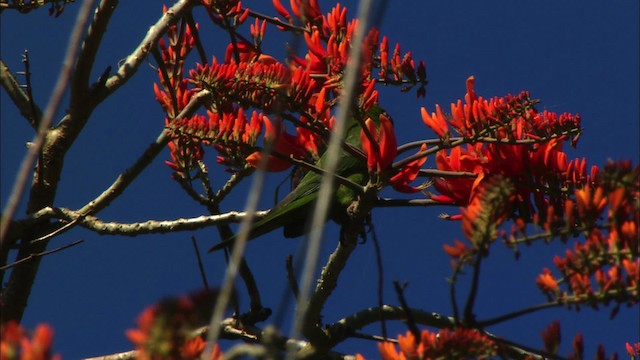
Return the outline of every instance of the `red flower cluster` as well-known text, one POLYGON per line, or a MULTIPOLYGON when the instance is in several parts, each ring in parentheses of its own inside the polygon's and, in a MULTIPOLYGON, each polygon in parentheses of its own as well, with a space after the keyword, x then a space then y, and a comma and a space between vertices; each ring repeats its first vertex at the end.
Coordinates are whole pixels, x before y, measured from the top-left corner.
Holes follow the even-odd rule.
POLYGON ((637 342, 632 345, 628 341, 625 345, 627 353, 631 358, 631 360, 635 360, 639 358, 640 358, 640 342, 637 342))
MULTIPOLYGON (((544 348, 547 353, 554 355, 558 355, 562 336, 561 335, 560 324, 558 321, 554 321, 541 332, 541 336, 544 344, 544 348)), ((572 350, 566 358, 570 360, 580 360, 584 358, 584 343, 582 334, 578 333, 574 338, 572 342, 572 350)))
MULTIPOLYGON (((189 72, 189 80, 182 79, 184 58, 194 46, 193 29, 183 23, 173 26, 167 34, 170 46, 161 45, 162 59, 158 72, 161 79, 161 86, 155 85, 156 97, 168 115, 167 126, 173 138, 169 145, 173 160, 167 164, 184 177, 201 160, 206 147, 211 146, 219 152, 218 161, 234 171, 248 165, 257 166, 262 155, 259 147, 270 142, 275 153, 269 156, 267 171, 283 171, 292 165, 290 158, 313 162, 322 155, 334 120, 331 112, 342 92, 342 81, 357 20, 347 22, 347 9, 338 4, 328 14, 323 15, 316 1, 305 2, 291 1, 291 11, 284 8, 279 1, 274 1, 275 10, 289 22, 289 27, 282 21, 278 27, 289 32, 303 30, 308 51, 304 57, 293 56, 287 64, 263 53, 260 46, 264 38, 267 22, 257 20, 250 26, 251 43, 234 30, 222 64, 214 58, 210 64, 199 64, 189 72), (196 115, 183 119, 173 119, 188 103, 196 92, 206 90, 212 94, 207 117, 196 115), (295 124, 295 131, 292 135, 286 131, 281 119, 295 124), (294 16, 303 22, 304 28, 294 26, 294 16), (244 117, 251 109, 256 109, 249 121, 244 117), (278 114, 275 120, 268 118, 267 114, 278 114)), ((378 30, 372 29, 367 35, 363 47, 363 60, 359 79, 357 113, 364 114, 377 104, 378 96, 375 86, 378 81, 406 86, 426 85, 426 73, 422 61, 416 70, 410 52, 402 56, 398 45, 389 60, 388 40, 378 41, 378 30), (372 76, 377 73, 381 78, 377 79, 372 76)), ((235 29, 253 14, 242 6, 241 1, 225 2, 210 0, 202 2, 214 22, 225 29, 235 29)), ((383 155, 368 151, 370 163, 377 157, 385 163, 375 164, 380 170, 388 168, 395 156, 396 146, 392 125, 389 121, 378 137, 386 143, 383 155)), ((403 191, 418 191, 406 184, 414 180, 425 157, 391 174, 394 187, 403 191)))
POLYGON ((497 233, 498 229, 505 219, 511 214, 512 204, 515 198, 514 185, 510 179, 500 174, 487 176, 478 186, 471 202, 467 207, 462 208, 462 228, 464 236, 471 243, 472 247, 458 240, 454 240, 454 246, 447 244, 443 246, 446 253, 454 259, 463 261, 471 260, 467 255, 480 251, 484 257, 488 254, 488 246, 498 237, 497 233))
MULTIPOLYGON (((190 81, 199 89, 206 89, 212 92, 216 103, 222 105, 232 103, 242 106, 259 108, 269 112, 306 112, 311 107, 310 100, 316 85, 315 81, 302 68, 292 69, 270 57, 261 56, 252 51, 246 55, 247 60, 239 63, 233 62, 221 64, 214 58, 211 65, 197 65, 196 69, 190 71, 190 81)), ((243 45, 247 47, 252 45, 243 45)))
POLYGON ((529 94, 525 91, 515 96, 495 97, 487 100, 482 97, 478 97, 474 90, 475 78, 472 76, 467 79, 466 85, 467 91, 464 104, 461 100, 451 104, 451 115, 445 115, 438 104, 436 107, 436 112, 431 114, 424 108, 420 109, 424 123, 443 139, 450 134, 449 125, 453 127, 459 135, 465 138, 482 141, 481 137, 493 136, 496 140, 505 142, 510 141, 527 139, 546 140, 564 135, 577 135, 580 130, 580 116, 566 113, 561 115, 544 110, 541 114, 533 106, 538 102, 529 98, 529 94))
MULTIPOLYGON (((204 325, 210 315, 215 299, 215 293, 209 292, 200 292, 190 296, 164 300, 144 310, 137 319, 138 329, 127 330, 127 336, 134 344, 138 352, 137 359, 199 359, 206 345, 203 339, 197 334, 192 334, 197 327, 204 325)), ((217 344, 211 358, 212 360, 222 358, 217 344)))
MULTIPOLYGON (((291 1, 292 10, 295 16, 305 22, 310 32, 305 33, 305 42, 309 49, 305 57, 293 57, 294 62, 319 79, 319 85, 340 90, 344 69, 348 61, 348 52, 352 46, 351 41, 358 24, 358 18, 347 23, 347 8, 338 4, 324 17, 316 1, 308 1, 302 6, 300 0, 291 1)), ((424 62, 420 62, 417 69, 409 51, 402 57, 398 43, 390 60, 388 40, 385 36, 380 43, 378 30, 374 28, 370 30, 365 39, 363 46, 363 60, 361 68, 361 79, 362 89, 366 88, 376 67, 379 77, 378 81, 389 84, 404 85, 403 92, 416 85, 421 85, 417 95, 424 95, 424 87, 427 81, 424 62)), ((278 0, 273 0, 274 5, 279 14, 293 24, 293 18, 278 0)))
POLYGON ((221 26, 236 27, 242 24, 247 18, 249 14, 248 9, 243 9, 241 1, 237 0, 202 0, 201 3, 205 8, 211 20, 215 23, 221 26))
POLYGON ((477 96, 473 88, 475 78, 471 77, 467 80, 467 93, 463 104, 461 100, 451 106, 451 116, 446 116, 438 105, 435 113, 430 115, 426 109, 422 108, 423 121, 441 138, 443 148, 454 147, 449 150, 443 149, 436 155, 436 166, 441 170, 460 172, 471 172, 477 174, 477 178, 436 179, 435 187, 441 195, 433 195, 433 199, 446 203, 466 205, 472 200, 475 190, 486 175, 501 174, 513 180, 516 186, 519 216, 529 220, 534 210, 534 202, 538 210, 546 209, 548 202, 555 203, 563 198, 562 194, 546 194, 545 190, 551 188, 550 184, 555 184, 566 179, 568 165, 565 153, 561 150, 562 142, 579 133, 580 117, 564 114, 559 116, 547 111, 540 113, 534 107, 536 101, 531 100, 526 91, 516 96, 497 97, 487 100, 477 96), (461 138, 451 138, 450 125, 460 134, 461 138), (460 146, 465 143, 469 144, 465 149, 460 146))
MULTIPOLYGON (((553 263, 563 276, 560 280, 553 277, 550 270, 546 269, 538 278, 537 282, 541 290, 557 300, 573 303, 585 303, 594 307, 599 303, 607 304, 611 301, 632 305, 638 302, 638 288, 640 284, 640 266, 638 238, 638 224, 640 220, 640 206, 638 202, 640 195, 640 167, 632 168, 630 162, 610 163, 598 175, 593 184, 575 191, 575 206, 565 213, 567 231, 585 231, 587 241, 574 243, 573 250, 567 250, 564 256, 556 256, 553 263), (566 284, 568 289, 561 292, 560 283, 566 284)), ((561 223, 556 218, 553 223, 561 223)))
POLYGON ((29 334, 15 321, 10 321, 2 324, 1 331, 0 355, 2 359, 9 360, 19 359, 24 360, 59 360, 61 356, 52 354, 53 334, 51 327, 45 324, 38 325, 30 338, 29 334))
POLYGON ((379 343, 378 347, 383 360, 429 359, 437 359, 446 358, 457 359, 476 358, 481 359, 490 357, 497 354, 497 347, 495 343, 485 335, 474 329, 457 328, 453 330, 447 329, 442 329, 435 333, 424 329, 421 334, 421 338, 416 341, 415 337, 411 332, 407 332, 406 336, 398 335, 399 350, 390 342, 379 343))

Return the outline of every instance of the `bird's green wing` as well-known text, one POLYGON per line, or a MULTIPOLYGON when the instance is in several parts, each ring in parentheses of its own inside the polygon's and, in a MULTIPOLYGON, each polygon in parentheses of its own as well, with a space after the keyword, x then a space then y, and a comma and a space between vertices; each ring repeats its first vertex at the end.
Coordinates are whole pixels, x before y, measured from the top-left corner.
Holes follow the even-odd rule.
MULTIPOLYGON (((289 238, 300 236, 307 232, 307 220, 315 204, 322 179, 322 175, 313 171, 308 171, 296 188, 271 209, 267 216, 255 223, 250 232, 249 239, 258 237, 280 227, 284 227, 284 235, 289 238)), ((337 168, 336 173, 360 185, 366 184, 367 178, 366 162, 346 150, 342 150, 337 168)), ((357 194, 354 190, 344 185, 340 185, 336 189, 330 218, 337 220, 344 217, 339 212, 344 212, 344 208, 356 198, 357 194)), ((349 118, 345 126, 345 144, 361 151, 360 137, 361 121, 357 121, 355 116, 349 118)), ((211 248, 209 252, 231 246, 235 242, 235 237, 223 241, 211 248)), ((366 115, 378 122, 382 109, 375 105, 366 115)), ((322 169, 326 160, 324 155, 316 162, 315 166, 322 169)))

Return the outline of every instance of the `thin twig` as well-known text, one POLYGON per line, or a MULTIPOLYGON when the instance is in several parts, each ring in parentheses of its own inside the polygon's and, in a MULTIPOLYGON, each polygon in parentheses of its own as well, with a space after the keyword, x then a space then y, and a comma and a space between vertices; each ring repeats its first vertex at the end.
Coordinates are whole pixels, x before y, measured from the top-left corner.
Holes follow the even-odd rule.
POLYGON ((463 315, 463 324, 470 325, 475 325, 475 316, 473 312, 473 308, 478 290, 481 265, 482 257, 482 251, 479 251, 477 254, 476 260, 474 264, 473 274, 471 288, 469 293, 467 299, 463 315))
POLYGON ((550 302, 539 304, 522 309, 512 312, 493 318, 477 322, 477 326, 482 328, 490 326, 504 322, 525 315, 544 309, 565 305, 565 303, 558 301, 553 301, 555 302, 550 302))
MULTIPOLYGON (((338 184, 346 186, 360 194, 364 194, 364 188, 358 184, 336 173, 331 174, 333 175, 328 175, 333 177, 338 184)), ((315 172, 324 176, 327 172, 326 170, 315 165, 305 162, 307 161, 300 160, 290 157, 289 160, 295 164, 309 171, 315 172)))
MULTIPOLYGON (((381 309, 384 304, 384 299, 383 295, 384 291, 384 275, 382 258, 380 246, 375 229, 372 222, 369 226, 370 226, 370 233, 372 234, 372 238, 374 247, 374 251, 376 258, 376 262, 378 275, 377 294, 378 305, 381 309)), ((380 318, 382 336, 386 339, 388 335, 387 330, 386 323, 384 319, 381 314, 381 320, 380 318)))
POLYGON ((196 256, 199 270, 203 283, 204 287, 207 291, 210 290, 207 279, 200 253, 196 240, 195 236, 192 236, 191 238, 194 249, 196 256))
POLYGON ((455 286, 458 275, 461 270, 461 264, 458 262, 454 268, 454 272, 452 278, 448 279, 449 285, 449 290, 451 305, 452 306, 453 318, 456 324, 460 324, 459 308, 458 305, 455 286))
POLYGON ((366 334, 358 332, 354 332, 351 336, 352 338, 356 338, 361 339, 370 340, 378 342, 390 342, 395 344, 399 343, 397 339, 389 338, 385 336, 374 335, 366 334))
POLYGON ((199 31, 193 18, 192 12, 189 12, 184 18, 187 22, 191 31, 195 44, 197 50, 200 58, 200 61, 203 66, 207 64, 208 60, 207 59, 206 53, 203 46, 199 35, 199 31))
POLYGON ((179 109, 175 89, 171 84, 171 79, 168 74, 166 65, 162 58, 162 56, 157 46, 152 46, 151 53, 157 64, 161 74, 162 78, 163 85, 169 92, 171 99, 172 111, 174 115, 179 109))
POLYGON ((286 269, 287 277, 289 285, 294 296, 297 300, 297 298, 299 294, 299 289, 297 281, 295 277, 295 270, 293 266, 293 257, 290 253, 286 258, 286 266, 285 264, 286 269))
POLYGON ((391 166, 395 169, 400 168, 413 161, 423 157, 437 152, 441 150, 448 149, 460 146, 464 144, 477 143, 500 144, 523 145, 529 145, 549 142, 553 139, 578 133, 582 130, 579 129, 571 129, 557 134, 553 134, 544 138, 536 139, 531 138, 514 140, 513 139, 497 138, 486 136, 478 136, 469 138, 465 137, 454 137, 450 138, 448 143, 438 140, 433 139, 417 141, 405 144, 397 149, 405 151, 411 148, 423 146, 421 144, 435 144, 437 145, 398 161, 391 166))
POLYGON ((301 27, 293 25, 289 23, 284 22, 279 19, 275 17, 271 17, 257 12, 249 9, 249 16, 263 20, 266 20, 267 22, 277 26, 286 28, 294 32, 303 33, 310 33, 311 29, 301 27))
POLYGON ((32 117, 33 113, 32 104, 29 97, 13 74, 4 62, 0 59, 0 83, 7 93, 22 115, 34 129, 37 129, 42 117, 42 111, 36 106, 35 114, 35 118, 32 117))
POLYGON ((28 52, 29 51, 25 50, 23 56, 23 61, 25 68, 24 74, 25 76, 25 81, 26 91, 28 98, 31 111, 31 122, 35 125, 35 129, 39 127, 39 122, 42 116, 41 110, 36 106, 33 96, 31 81, 30 62, 28 52))
POLYGON ((404 295, 404 289, 407 284, 401 285, 398 281, 394 281, 394 286, 397 296, 402 308, 406 313, 406 318, 405 322, 407 326, 414 337, 414 341, 417 345, 421 338, 419 330, 414 319, 414 317, 404 295))
POLYGON ((78 240, 69 244, 50 250, 38 253, 34 253, 15 262, 0 267, 0 272, 10 268, 37 257, 41 257, 61 251, 79 244, 85 241, 83 240, 78 240))
POLYGON ((45 241, 58 235, 67 231, 68 230, 72 228, 80 221, 81 217, 79 216, 71 221, 66 223, 62 226, 55 229, 51 232, 43 236, 30 240, 33 242, 45 241))

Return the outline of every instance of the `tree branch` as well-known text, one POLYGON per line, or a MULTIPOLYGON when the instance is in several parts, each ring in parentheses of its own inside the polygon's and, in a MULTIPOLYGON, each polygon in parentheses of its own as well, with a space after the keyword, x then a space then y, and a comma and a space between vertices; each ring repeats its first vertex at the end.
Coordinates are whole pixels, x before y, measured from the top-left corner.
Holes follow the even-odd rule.
MULTIPOLYGON (((53 204, 66 152, 72 145, 97 105, 127 81, 135 72, 147 54, 150 48, 180 16, 184 15, 197 2, 194 0, 182 0, 175 4, 148 33, 143 42, 119 69, 118 73, 105 82, 105 87, 99 91, 91 91, 87 102, 72 98, 69 112, 60 122, 57 128, 49 130, 52 118, 60 102, 71 73, 82 34, 91 9, 92 1, 85 1, 80 11, 70 39, 61 74, 43 116, 38 135, 24 160, 18 173, 17 180, 0 221, 0 251, 5 252, 7 247, 4 236, 16 208, 34 159, 40 153, 41 157, 33 181, 27 211, 31 213, 53 204)), ((41 259, 38 257, 22 263, 14 268, 2 295, 5 300, 3 311, 3 320, 15 319, 19 321, 22 317, 41 259)), ((115 192, 110 194, 103 193, 100 197, 83 208, 84 214, 101 209, 124 190, 128 184, 146 165, 163 147, 167 140, 163 132, 156 146, 143 155, 143 165, 133 171, 133 176, 123 176, 115 187, 115 192)), ((43 222, 30 229, 17 255, 18 260, 46 250, 47 240, 32 244, 28 240, 41 236, 43 231, 49 231, 49 223, 43 222)))
MULTIPOLYGON (((207 227, 216 225, 240 222, 247 216, 245 212, 230 212, 223 214, 197 217, 185 219, 185 218, 164 221, 150 220, 145 222, 133 223, 104 222, 93 216, 89 215, 83 215, 78 211, 74 211, 63 208, 54 209, 58 218, 68 221, 77 221, 78 225, 91 230, 102 235, 115 235, 134 236, 146 234, 155 234, 202 229, 207 227)), ((258 218, 264 217, 269 211, 257 211, 254 216, 258 218)))
MULTIPOLYGON (((53 203, 62 167, 62 160, 68 147, 59 148, 54 145, 59 138, 54 130, 49 130, 54 116, 60 104, 72 73, 74 63, 79 46, 81 37, 87 21, 92 4, 92 0, 86 0, 80 9, 70 37, 68 46, 60 73, 38 128, 38 132, 19 169, 10 196, 0 219, 0 253, 4 253, 8 246, 5 242, 5 235, 22 194, 36 157, 40 154, 40 159, 33 181, 27 211, 33 212, 53 203)), ((27 305, 27 301, 38 269, 41 257, 36 257, 21 263, 13 269, 7 286, 2 295, 5 301, 2 311, 3 321, 13 320, 20 321, 27 305)), ((35 253, 43 252, 46 248, 46 242, 41 242, 36 245, 24 242, 18 252, 17 257, 18 261, 28 257, 35 253)), ((39 226, 31 230, 33 236, 38 236, 39 226)))
POLYGON ((140 44, 126 59, 118 69, 116 73, 107 80, 106 87, 109 94, 115 91, 132 77, 148 55, 150 50, 154 47, 162 36, 164 36, 170 26, 175 24, 181 18, 188 15, 193 7, 199 3, 197 0, 180 0, 166 11, 156 24, 151 27, 140 44))
POLYGON ((71 83, 71 99, 77 101, 81 101, 88 95, 89 79, 100 44, 109 22, 118 4, 118 0, 101 0, 94 14, 93 20, 87 31, 75 69, 74 77, 71 83))
MULTIPOLYGON (((402 307, 385 305, 381 307, 372 307, 358 312, 348 316, 332 324, 327 326, 327 330, 330 334, 333 342, 338 343, 343 341, 356 331, 361 329, 368 325, 375 323, 382 320, 388 321, 395 320, 403 321, 407 320, 407 313, 402 307)), ((434 312, 428 312, 418 309, 411 308, 410 310, 414 321, 419 324, 439 328, 450 328, 456 325, 453 317, 447 317, 434 312)))
POLYGON ((31 125, 34 129, 38 128, 38 124, 42 117, 42 111, 34 104, 32 104, 28 95, 23 89, 4 62, 0 59, 0 83, 5 90, 24 118, 28 120, 31 125), (32 109, 32 105, 36 108, 35 115, 32 109))
POLYGON ((553 139, 568 135, 572 135, 580 132, 580 129, 573 129, 557 134, 553 134, 547 137, 536 139, 530 138, 517 140, 502 138, 496 138, 489 136, 480 136, 468 138, 466 137, 452 137, 446 143, 441 140, 435 140, 433 139, 417 141, 406 144, 398 148, 398 153, 403 152, 415 147, 419 147, 423 144, 435 144, 436 146, 426 150, 422 151, 396 162, 392 166, 394 169, 403 167, 405 165, 424 156, 432 154, 444 149, 453 148, 464 144, 471 143, 505 144, 518 145, 528 145, 541 143, 545 143, 553 139))
POLYGON ((29 256, 11 264, 8 264, 0 267, 0 270, 4 271, 5 270, 18 265, 21 263, 29 260, 36 257, 40 257, 55 253, 60 251, 66 249, 84 242, 84 240, 78 240, 71 243, 51 250, 38 253, 30 254, 29 256))
POLYGON ((478 326, 483 328, 504 322, 522 316, 544 309, 554 307, 565 305, 565 303, 558 301, 553 301, 555 302, 550 302, 539 304, 522 309, 512 312, 493 318, 477 322, 478 326))

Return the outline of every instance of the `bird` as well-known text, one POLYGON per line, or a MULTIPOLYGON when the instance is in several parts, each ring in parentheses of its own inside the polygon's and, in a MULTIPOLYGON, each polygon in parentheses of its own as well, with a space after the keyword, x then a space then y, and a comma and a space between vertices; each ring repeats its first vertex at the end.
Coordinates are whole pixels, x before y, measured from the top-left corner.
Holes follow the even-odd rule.
MULTIPOLYGON (((304 176, 295 188, 269 211, 265 217, 253 224, 249 234, 249 241, 276 229, 282 227, 285 238, 294 238, 306 234, 309 230, 308 220, 314 208, 323 174, 310 170, 304 176)), ((340 153, 335 173, 362 187, 368 182, 368 174, 365 156, 359 157, 343 148, 340 153)), ((338 184, 334 192, 329 212, 329 218, 340 224, 348 220, 347 209, 359 195, 355 189, 343 184, 338 184)), ((346 120, 344 142, 348 146, 361 152, 362 150, 360 133, 363 121, 358 121, 353 114, 346 120)), ((235 243, 236 236, 232 236, 211 247, 207 252, 212 252, 230 247, 235 243)), ((366 112, 366 117, 370 118, 379 126, 379 117, 384 111, 376 104, 372 109, 366 112)), ((324 169, 327 157, 324 153, 318 160, 314 166, 320 169, 324 169)))

